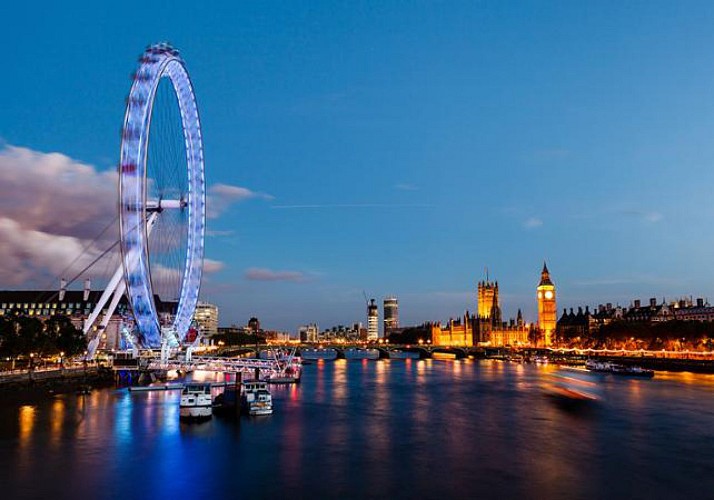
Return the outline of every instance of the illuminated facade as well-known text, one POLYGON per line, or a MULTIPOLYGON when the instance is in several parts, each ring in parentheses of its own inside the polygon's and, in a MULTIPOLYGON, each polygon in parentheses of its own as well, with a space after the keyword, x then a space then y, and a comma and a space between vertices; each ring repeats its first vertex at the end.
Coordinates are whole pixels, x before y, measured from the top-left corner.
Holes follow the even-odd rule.
POLYGON ((194 320, 203 336, 211 336, 218 333, 218 308, 216 305, 205 302, 199 302, 194 313, 194 320))
POLYGON ((544 263, 543 269, 541 275, 541 280, 537 288, 538 320, 538 327, 543 337, 545 347, 550 347, 553 343, 553 339, 556 328, 557 320, 556 288, 550 277, 546 264, 544 263))
POLYGON ((467 311, 462 318, 452 319, 445 325, 431 324, 431 336, 433 345, 441 346, 465 347, 478 345, 498 347, 509 346, 528 346, 532 335, 531 327, 523 321, 520 309, 516 318, 506 322, 502 321, 499 299, 499 290, 497 282, 491 282, 487 280, 477 283, 477 315, 472 315, 467 311))
POLYGON ((489 282, 488 279, 485 281, 479 281, 477 288, 478 317, 488 319, 494 318, 495 321, 500 321, 500 318, 495 318, 500 315, 498 291, 498 282, 489 282))
POLYGON ((302 342, 318 342, 319 328, 316 323, 311 323, 311 324, 300 326, 298 330, 298 339, 302 342))
POLYGON ((383 322, 384 326, 384 338, 388 337, 391 331, 399 327, 398 305, 398 301, 396 297, 386 297, 383 302, 383 312, 384 318, 383 322))
POLYGON ((379 334, 379 320, 378 307, 374 299, 370 299, 372 300, 368 306, 367 338, 368 341, 374 341, 378 340, 379 334))
POLYGON ((447 325, 434 324, 430 325, 431 341, 433 345, 438 346, 467 347, 474 345, 473 317, 466 313, 463 317, 455 320, 450 319, 447 325))

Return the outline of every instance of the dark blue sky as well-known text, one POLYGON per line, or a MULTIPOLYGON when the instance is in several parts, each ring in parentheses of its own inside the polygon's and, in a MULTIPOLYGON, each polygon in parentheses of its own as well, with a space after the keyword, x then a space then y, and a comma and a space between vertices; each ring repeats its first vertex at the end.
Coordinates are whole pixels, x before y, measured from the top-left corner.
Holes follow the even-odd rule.
POLYGON ((256 314, 266 327, 293 330, 300 324, 317 320, 322 328, 366 319, 362 290, 379 299, 388 294, 399 296, 402 324, 445 319, 475 308, 475 287, 488 265, 491 277, 499 280, 506 317, 522 307, 528 320, 535 320, 535 290, 544 258, 559 289, 559 308, 603 302, 628 304, 632 298, 695 296, 714 298, 712 250, 714 151, 714 6, 711 2, 344 2, 227 2, 206 7, 199 2, 125 2, 68 4, 15 2, 0 7, 2 56, 0 136, 5 144, 44 153, 58 152, 103 171, 117 164, 123 108, 138 55, 149 42, 169 40, 182 51, 195 85, 203 124, 208 183, 240 186, 263 195, 234 204, 210 222, 206 256, 225 264, 204 283, 203 297, 221 306, 221 324, 243 323, 256 314))

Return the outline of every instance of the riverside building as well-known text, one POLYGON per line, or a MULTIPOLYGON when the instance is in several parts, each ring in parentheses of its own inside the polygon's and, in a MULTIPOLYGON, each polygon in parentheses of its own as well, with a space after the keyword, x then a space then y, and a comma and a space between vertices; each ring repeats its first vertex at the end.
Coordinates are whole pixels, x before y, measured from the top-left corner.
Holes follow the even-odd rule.
POLYGON ((493 282, 487 279, 477 284, 477 294, 476 315, 466 311, 463 317, 449 320, 446 325, 436 324, 428 324, 433 345, 464 347, 478 345, 492 347, 515 346, 530 346, 539 344, 538 337, 540 336, 549 342, 555 330, 556 320, 555 286, 550 278, 548 268, 544 265, 540 282, 536 290, 539 315, 538 326, 526 323, 519 308, 516 317, 503 322, 499 296, 499 286, 497 281, 493 282))
POLYGON ((398 302, 396 297, 391 296, 384 299, 383 304, 383 312, 384 318, 383 322, 384 328, 384 337, 387 338, 391 332, 399 327, 398 302))
MULTIPOLYGON (((0 290, 0 316, 22 316, 35 317, 43 321, 52 316, 57 315, 67 316, 78 329, 83 330, 85 320, 89 317, 103 292, 90 290, 89 282, 85 282, 84 290, 67 290, 63 287, 59 290, 0 290)), ((126 296, 122 296, 114 312, 100 338, 99 349, 115 350, 121 348, 121 337, 120 332, 122 327, 133 328, 133 320, 126 296)), ((163 301, 156 295, 155 300, 160 320, 164 323, 172 321, 176 312, 177 302, 173 301, 163 301)), ((93 326, 95 332, 98 326, 93 326)), ((104 315, 106 309, 101 312, 104 315)))
POLYGON ((194 320, 201 334, 206 337, 210 337, 218 333, 218 308, 216 305, 205 302, 199 301, 194 312, 194 320))
POLYGON ((378 307, 376 303, 375 304, 375 299, 371 299, 370 303, 368 304, 367 311, 368 318, 367 327, 367 341, 374 341, 378 340, 379 334, 379 320, 378 307))

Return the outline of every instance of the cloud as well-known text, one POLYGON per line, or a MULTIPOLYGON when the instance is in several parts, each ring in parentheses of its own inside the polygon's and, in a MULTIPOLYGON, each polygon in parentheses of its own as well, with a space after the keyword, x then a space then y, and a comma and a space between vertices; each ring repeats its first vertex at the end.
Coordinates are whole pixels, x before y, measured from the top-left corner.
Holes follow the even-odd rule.
POLYGON ((219 216, 228 209, 230 205, 251 199, 256 199, 271 200, 275 198, 269 194, 252 191, 248 188, 219 183, 211 186, 208 190, 207 195, 208 199, 207 206, 207 218, 215 218, 219 216))
POLYGON ((407 183, 399 183, 395 185, 396 190, 411 191, 415 191, 419 189, 416 185, 411 184, 407 183))
POLYGON ((67 277, 76 273, 88 265, 101 254, 101 250, 94 246, 85 249, 86 242, 74 237, 51 234, 21 226, 20 222, 7 218, 3 216, 0 221, 0 281, 5 285, 17 286, 27 282, 45 281, 51 277, 58 276, 62 273, 67 277))
POLYGON ((363 208, 431 208, 434 206, 430 204, 391 204, 364 203, 360 204, 315 204, 293 205, 274 205, 270 207, 273 209, 340 209, 363 208))
POLYGON ((280 281, 301 282, 306 281, 306 275, 299 271, 276 271, 265 268, 248 268, 245 273, 245 278, 252 281, 280 281))
POLYGON ((655 210, 647 210, 625 205, 625 206, 613 207, 602 209, 595 208, 588 211, 583 211, 579 213, 571 213, 570 217, 574 219, 586 219, 599 218, 605 216, 609 217, 622 216, 638 220, 642 222, 651 224, 660 222, 664 219, 664 215, 660 212, 655 210))
POLYGON ((24 148, 7 145, 0 150, 0 271, 0 280, 7 285, 14 286, 29 282, 46 284, 46 280, 61 273, 68 277, 80 271, 118 239, 117 206, 117 171, 98 171, 92 166, 79 162, 59 153, 43 153, 24 148))
POLYGON ((533 229, 543 226, 543 220, 537 217, 530 217, 523 222, 523 227, 527 229, 533 229))
POLYGON ((214 273, 219 271, 224 268, 224 263, 220 261, 215 260, 206 258, 204 258, 203 269, 204 273, 214 273))
POLYGON ((60 153, 39 153, 26 148, 7 146, 0 151, 0 213, 5 217, 16 221, 24 228, 60 235, 80 237, 95 237, 107 223, 117 216, 117 187, 118 177, 116 171, 98 171, 93 167, 74 160, 60 153))
POLYGON ((662 220, 663 216, 660 212, 654 211, 647 211, 635 209, 625 209, 618 212, 623 215, 638 218, 648 223, 656 223, 662 220))
MULTIPOLYGON (((48 286, 48 281, 61 277, 72 278, 118 241, 117 193, 118 175, 115 169, 101 170, 60 153, 44 153, 21 147, 0 144, 0 282, 5 286, 48 286)), ((119 262, 116 247, 87 273, 95 280, 107 277, 119 262)), ((259 195, 238 187, 219 184, 209 189, 224 202, 259 195)), ((207 273, 219 270, 223 264, 216 261, 206 260, 207 273)), ((156 268, 157 275, 166 274, 164 270, 156 268)))
POLYGON ((235 232, 234 230, 207 230, 205 234, 210 237, 232 236, 235 232))

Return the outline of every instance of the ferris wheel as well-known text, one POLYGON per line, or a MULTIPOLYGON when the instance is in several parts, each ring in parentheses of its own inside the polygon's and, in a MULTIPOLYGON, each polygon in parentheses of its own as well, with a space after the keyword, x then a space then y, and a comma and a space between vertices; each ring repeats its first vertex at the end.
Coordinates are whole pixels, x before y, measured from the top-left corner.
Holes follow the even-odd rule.
MULTIPOLYGON (((135 324, 134 335, 141 347, 158 347, 167 343, 175 346, 186 337, 197 304, 203 267, 205 224, 205 186, 202 138, 198 111, 192 84, 184 63, 177 50, 166 43, 149 46, 140 58, 127 101, 122 134, 119 174, 119 212, 121 263, 93 312, 85 323, 86 334, 113 293, 112 299, 99 330, 105 328, 122 295, 126 293, 135 324), (159 306, 163 301, 177 304, 173 314, 165 314, 159 306)), ((98 344, 97 340, 90 348, 92 356, 98 344)))

